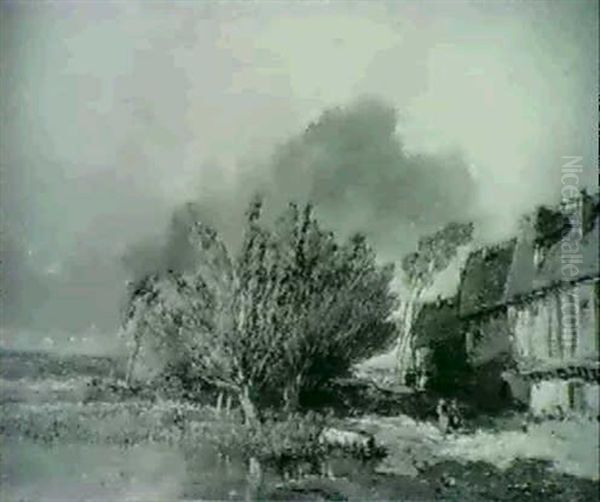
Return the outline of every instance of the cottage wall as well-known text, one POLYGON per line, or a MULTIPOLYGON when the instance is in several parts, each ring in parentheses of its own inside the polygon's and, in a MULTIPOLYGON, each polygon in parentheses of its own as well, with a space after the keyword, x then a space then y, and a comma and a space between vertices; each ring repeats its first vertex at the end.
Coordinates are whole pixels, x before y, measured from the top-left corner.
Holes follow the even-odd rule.
POLYGON ((515 353, 519 358, 552 361, 595 358, 598 354, 598 335, 597 300, 594 283, 589 282, 550 292, 544 296, 516 305, 510 306, 508 312, 509 322, 513 327, 513 345, 515 353))
POLYGON ((532 302, 509 307, 508 315, 510 323, 513 327, 514 349, 517 356, 527 359, 545 359, 552 358, 557 351, 560 338, 560 321, 558 317, 559 310, 557 300, 553 294, 531 301, 532 302))
POLYGON ((583 406, 585 410, 590 414, 594 416, 600 415, 600 388, 599 384, 595 383, 585 383, 582 390, 583 398, 583 406))
POLYGON ((576 355, 579 357, 592 358, 597 358, 600 351, 600 329, 598 315, 599 310, 597 290, 599 284, 590 282, 580 284, 578 289, 580 305, 580 329, 581 335, 578 339, 579 343, 576 349, 576 355))
MULTIPOLYGON (((524 365, 521 369, 561 367, 567 365, 589 364, 589 360, 597 360, 599 348, 599 329, 597 283, 590 281, 559 289, 547 291, 545 295, 536 297, 508 307, 506 311, 502 311, 472 322, 466 341, 470 362, 478 367, 498 358, 503 354, 509 354, 524 365)), ((570 378, 561 378, 550 372, 544 380, 533 383, 527 378, 522 382, 518 379, 502 378, 510 387, 512 398, 521 401, 529 401, 532 412, 541 414, 555 412, 559 410, 598 414, 598 384, 570 378)), ((481 384, 481 390, 496 395, 495 388, 481 384)))
POLYGON ((592 416, 597 416, 600 412, 600 387, 598 383, 588 382, 573 379, 569 380, 553 379, 548 379, 533 384, 531 388, 530 401, 530 408, 533 413, 537 415, 542 415, 556 413, 559 409, 563 412, 574 412, 592 416))
MULTIPOLYGON (((564 255, 562 242, 556 238, 549 226, 564 224, 555 210, 538 213, 524 219, 519 235, 511 245, 505 244, 490 254, 484 249, 471 253, 461 278, 459 298, 460 314, 468 323, 465 343, 467 352, 477 374, 478 391, 493 395, 499 371, 504 373, 502 384, 509 385, 512 400, 529 400, 532 410, 538 412, 560 409, 598 413, 598 381, 600 342, 600 323, 598 249, 600 223, 597 210, 598 198, 581 195, 578 202, 586 230, 580 248, 580 259, 575 276, 567 278, 563 275, 564 255), (505 378, 511 371, 514 378, 505 378)), ((562 207, 563 215, 570 218, 575 209, 562 207)))
POLYGON ((546 380, 534 383, 531 388, 531 395, 530 408, 533 413, 537 415, 541 415, 556 412, 559 408, 566 412, 569 408, 569 403, 568 382, 560 379, 554 379, 550 380, 546 380))

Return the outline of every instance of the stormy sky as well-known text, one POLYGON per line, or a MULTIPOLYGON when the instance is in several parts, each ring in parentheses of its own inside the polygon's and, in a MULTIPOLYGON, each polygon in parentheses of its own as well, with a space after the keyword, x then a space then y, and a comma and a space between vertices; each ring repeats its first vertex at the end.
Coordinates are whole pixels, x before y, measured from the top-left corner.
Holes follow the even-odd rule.
POLYGON ((114 333, 125 280, 132 274, 121 257, 140 256, 162 238, 173 209, 192 199, 233 246, 239 239, 240 214, 255 189, 267 194, 273 211, 293 198, 314 200, 325 223, 343 235, 358 230, 366 232, 384 260, 397 260, 414 246, 417 237, 453 220, 475 220, 479 239, 491 241, 509 236, 519 215, 536 204, 558 201, 562 155, 583 156, 582 186, 597 190, 598 1, 525 2, 221 2, 1 2, 1 197, 3 325, 78 333, 94 325, 104 333, 114 333))

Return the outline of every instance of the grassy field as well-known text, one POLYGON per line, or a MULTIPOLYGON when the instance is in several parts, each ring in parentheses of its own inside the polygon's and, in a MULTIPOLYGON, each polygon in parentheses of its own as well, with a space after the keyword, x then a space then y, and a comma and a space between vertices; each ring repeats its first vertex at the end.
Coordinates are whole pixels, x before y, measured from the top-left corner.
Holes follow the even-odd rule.
POLYGON ((10 350, 2 348, 0 352, 0 377, 6 380, 12 380, 27 379, 36 381, 55 378, 59 379, 78 378, 120 376, 123 372, 124 361, 106 356, 97 356, 82 354, 71 354, 67 356, 57 353, 38 351, 22 351, 10 350))
MULTIPOLYGON (((213 439, 233 438, 239 434, 239 419, 235 415, 225 418, 210 407, 171 401, 124 400, 84 402, 90 379, 118 374, 119 366, 107 358, 63 358, 41 354, 4 353, 0 358, 0 432, 2 436, 1 497, 2 501, 41 500, 136 500, 152 502, 166 500, 237 500, 245 497, 247 466, 244 454, 220 455, 213 439)), ((598 491, 598 423, 584 420, 530 424, 528 432, 520 430, 521 418, 490 420, 491 425, 444 437, 433 422, 404 415, 388 416, 372 414, 333 419, 332 426, 369 432, 388 451, 384 459, 374 462, 339 456, 328 458, 327 476, 313 474, 286 480, 278 470, 265 467, 261 498, 276 500, 554 500, 596 500, 598 491)))

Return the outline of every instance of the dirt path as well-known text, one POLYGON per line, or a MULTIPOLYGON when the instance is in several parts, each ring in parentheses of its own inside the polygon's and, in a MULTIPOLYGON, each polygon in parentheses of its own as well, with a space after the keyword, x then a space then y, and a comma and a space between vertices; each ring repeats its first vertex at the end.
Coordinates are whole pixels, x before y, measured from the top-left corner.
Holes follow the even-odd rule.
POLYGON ((465 502, 501 501, 514 502, 543 500, 547 502, 579 501, 598 500, 597 460, 597 438, 592 431, 596 423, 547 423, 534 426, 527 432, 511 430, 490 430, 464 434, 443 436, 434 423, 416 421, 406 416, 390 417, 366 416, 361 418, 340 420, 336 427, 367 432, 374 435, 376 442, 386 448, 388 455, 371 473, 356 472, 333 479, 311 479, 288 484, 270 492, 268 499, 283 500, 413 500, 417 501, 450 500, 465 502))
POLYGON ((367 416, 356 419, 343 420, 343 426, 373 434, 377 443, 385 447, 388 455, 377 468, 377 472, 414 477, 429 466, 443 461, 474 462, 484 462, 506 471, 516 459, 547 461, 557 472, 598 481, 600 469, 599 431, 597 422, 584 419, 573 419, 569 421, 548 421, 538 424, 531 424, 526 432, 521 430, 480 430, 470 433, 442 435, 434 423, 417 421, 407 416, 390 417, 367 416))
POLYGON ((397 417, 365 417, 343 421, 345 425, 350 428, 364 431, 374 435, 376 444, 384 446, 387 451, 387 455, 375 470, 382 474, 390 474, 415 477, 422 469, 438 460, 438 453, 442 446, 444 439, 438 428, 433 424, 426 422, 418 422, 407 416, 397 417))

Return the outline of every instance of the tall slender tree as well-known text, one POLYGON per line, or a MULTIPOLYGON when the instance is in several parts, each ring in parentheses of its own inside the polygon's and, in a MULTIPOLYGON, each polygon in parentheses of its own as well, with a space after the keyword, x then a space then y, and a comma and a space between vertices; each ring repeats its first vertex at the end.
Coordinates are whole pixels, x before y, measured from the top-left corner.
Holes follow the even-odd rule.
POLYGON ((459 247, 471 242, 473 231, 473 223, 451 223, 436 232, 420 239, 416 251, 405 256, 402 262, 402 267, 408 284, 408 297, 402 302, 400 319, 401 325, 396 346, 398 370, 400 380, 405 383, 407 374, 411 368, 413 356, 413 342, 414 338, 412 329, 414 321, 418 315, 423 303, 423 296, 432 285, 438 273, 446 269, 457 254, 459 247))

